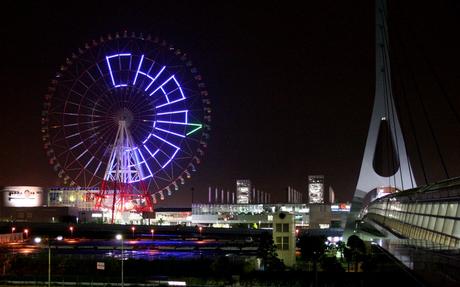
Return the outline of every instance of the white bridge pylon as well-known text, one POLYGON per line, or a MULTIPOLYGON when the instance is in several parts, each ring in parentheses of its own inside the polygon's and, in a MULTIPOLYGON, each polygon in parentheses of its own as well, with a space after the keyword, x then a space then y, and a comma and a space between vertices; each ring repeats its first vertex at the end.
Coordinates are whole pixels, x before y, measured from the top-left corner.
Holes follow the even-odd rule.
POLYGON ((375 54, 376 66, 375 93, 373 109, 362 163, 358 181, 354 197, 364 198, 367 193, 378 187, 393 187, 399 190, 417 187, 411 166, 408 158, 404 140, 395 105, 392 93, 391 74, 389 48, 388 28, 386 23, 387 13, 386 0, 376 0, 376 24, 375 35, 376 39, 375 54), (399 162, 399 167, 393 175, 387 176, 381 176, 375 170, 373 165, 379 132, 382 124, 388 124, 389 132, 393 146, 395 147, 395 154, 399 162))
MULTIPOLYGON (((350 215, 348 216, 346 229, 344 235, 346 239, 356 227, 355 222, 363 206, 363 201, 368 193, 380 187, 391 187, 399 190, 403 190, 416 187, 417 186, 408 156, 393 97, 391 79, 388 28, 386 21, 387 19, 387 9, 385 0, 376 0, 375 9, 375 59, 376 63, 375 86, 375 94, 373 108, 363 159, 355 192, 353 197, 350 215), (399 164, 394 170, 391 175, 383 176, 378 174, 374 167, 374 159, 380 130, 382 126, 387 124, 392 145, 395 149, 395 155, 399 164)), ((391 163, 391 159, 386 159, 391 163)))

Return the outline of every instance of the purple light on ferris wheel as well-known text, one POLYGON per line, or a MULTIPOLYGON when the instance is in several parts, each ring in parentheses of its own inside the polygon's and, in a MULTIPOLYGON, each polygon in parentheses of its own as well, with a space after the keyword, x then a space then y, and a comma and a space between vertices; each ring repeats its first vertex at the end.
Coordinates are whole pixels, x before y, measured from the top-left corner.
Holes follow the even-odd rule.
POLYGON ((129 53, 123 53, 121 54, 117 54, 109 56, 106 56, 107 65, 109 70, 110 76, 114 87, 124 87, 128 85, 126 84, 116 84, 115 81, 112 68, 110 59, 118 57, 118 58, 125 57, 131 57, 131 54, 129 53))

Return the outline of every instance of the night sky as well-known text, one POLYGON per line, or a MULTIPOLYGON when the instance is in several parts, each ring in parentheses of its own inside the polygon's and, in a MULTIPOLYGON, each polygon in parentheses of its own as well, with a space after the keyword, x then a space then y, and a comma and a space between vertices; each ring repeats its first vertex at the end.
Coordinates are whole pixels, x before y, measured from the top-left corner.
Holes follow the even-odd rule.
MULTIPOLYGON (((0 153, 0 185, 58 185, 58 177, 49 165, 42 146, 40 116, 43 98, 50 80, 66 57, 92 39, 118 31, 126 30, 147 33, 158 36, 189 54, 207 83, 212 101, 212 131, 206 155, 190 181, 171 197, 166 198, 165 205, 184 205, 190 202, 192 186, 196 201, 206 201, 208 185, 234 190, 236 178, 249 178, 257 188, 270 192, 273 199, 283 199, 283 188, 290 185, 304 192, 308 174, 325 174, 327 186, 332 185, 339 201, 351 200, 357 181, 371 112, 374 90, 374 4, 370 1, 309 1, 300 6, 296 2, 264 1, 249 6, 247 2, 221 1, 126 1, 122 3, 94 1, 51 2, 35 1, 27 5, 2 2, 2 16, 0 20, 0 75, 2 107, 0 115, 1 146, 0 153)), ((401 111, 402 124, 417 181, 424 183, 414 139, 409 123, 407 109, 400 95, 403 86, 406 90, 429 181, 444 179, 439 159, 415 92, 414 77, 429 111, 430 119, 451 177, 460 175, 460 127, 445 101, 427 62, 433 67, 455 110, 460 111, 460 7, 453 1, 434 1, 430 3, 391 1, 390 6, 390 36, 396 101, 401 111)))

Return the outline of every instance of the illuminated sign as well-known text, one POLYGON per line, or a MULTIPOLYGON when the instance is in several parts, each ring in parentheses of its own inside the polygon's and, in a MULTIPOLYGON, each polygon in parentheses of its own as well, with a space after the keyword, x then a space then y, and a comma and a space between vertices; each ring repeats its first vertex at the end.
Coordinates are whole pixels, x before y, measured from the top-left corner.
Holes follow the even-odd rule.
POLYGON ((29 186, 9 186, 4 188, 3 193, 4 207, 33 207, 42 206, 44 203, 43 189, 41 187, 29 186))
POLYGON ((340 203, 338 204, 332 204, 331 207, 331 211, 340 211, 349 212, 350 210, 350 204, 344 203, 340 203))
POLYGON ((251 187, 251 181, 249 180, 237 180, 237 204, 247 204, 249 203, 249 199, 251 187))
POLYGON ((316 175, 318 176, 308 176, 308 185, 309 203, 324 203, 324 176, 320 175, 316 175))

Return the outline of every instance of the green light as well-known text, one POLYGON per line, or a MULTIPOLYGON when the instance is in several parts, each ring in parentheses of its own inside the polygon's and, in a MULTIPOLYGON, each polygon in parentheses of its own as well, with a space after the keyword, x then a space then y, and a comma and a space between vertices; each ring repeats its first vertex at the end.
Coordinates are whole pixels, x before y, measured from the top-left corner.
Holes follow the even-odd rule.
POLYGON ((202 124, 188 123, 187 125, 195 127, 195 128, 190 131, 186 134, 187 136, 197 131, 202 128, 202 124))

